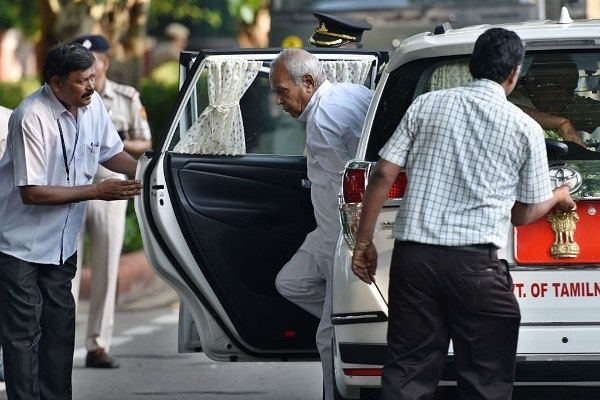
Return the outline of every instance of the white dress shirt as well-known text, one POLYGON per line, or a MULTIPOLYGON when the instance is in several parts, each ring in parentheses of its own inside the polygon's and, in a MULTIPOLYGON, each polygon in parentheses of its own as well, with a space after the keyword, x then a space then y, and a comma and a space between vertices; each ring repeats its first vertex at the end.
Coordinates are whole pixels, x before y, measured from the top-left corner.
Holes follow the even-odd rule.
POLYGON ((98 94, 94 93, 90 106, 78 108, 78 122, 56 98, 48 85, 44 86, 23 100, 15 110, 9 124, 9 133, 5 156, 0 161, 0 214, 2 218, 2 228, 0 232, 0 251, 28 262, 58 264, 75 253, 86 202, 61 205, 23 205, 19 190, 20 186, 37 185, 60 186, 77 186, 91 183, 99 163, 104 162, 123 150, 123 145, 98 94), (61 136, 64 138, 64 151, 61 136))
POLYGON ((332 83, 325 81, 315 93, 298 119, 306 122, 306 148, 308 175, 311 185, 311 197, 314 208, 314 213, 318 227, 308 235, 301 248, 317 256, 332 260, 341 227, 338 208, 341 183, 341 174, 347 161, 355 157, 361 133, 373 92, 365 86, 346 83, 332 83))

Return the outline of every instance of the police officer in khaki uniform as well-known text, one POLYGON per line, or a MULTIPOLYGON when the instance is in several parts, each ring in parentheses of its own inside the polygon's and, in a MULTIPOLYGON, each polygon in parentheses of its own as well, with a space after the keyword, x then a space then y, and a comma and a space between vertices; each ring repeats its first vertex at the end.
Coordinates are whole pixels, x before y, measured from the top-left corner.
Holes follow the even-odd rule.
POLYGON ((319 20, 319 25, 309 39, 310 43, 317 47, 344 48, 362 48, 362 37, 364 30, 372 30, 372 25, 366 22, 344 17, 331 15, 317 12, 312 13, 319 20))
MULTIPOLYGON (((78 300, 84 238, 86 231, 89 236, 89 264, 91 271, 91 287, 89 313, 86 336, 86 347, 88 351, 85 362, 85 367, 96 368, 118 368, 118 362, 108 354, 110 346, 114 322, 114 314, 118 271, 124 236, 127 200, 111 201, 92 200, 88 202, 79 247, 77 274, 73 282, 73 297, 78 300)), ((123 141, 125 151, 138 159, 151 145, 151 134, 145 110, 140 100, 138 91, 131 86, 123 85, 107 79, 106 75, 110 62, 108 52, 110 47, 107 39, 99 35, 86 35, 74 40, 91 50, 96 58, 96 72, 95 89, 100 94, 112 120, 123 141)), ((94 179, 96 182, 113 177, 122 177, 100 165, 94 179)))

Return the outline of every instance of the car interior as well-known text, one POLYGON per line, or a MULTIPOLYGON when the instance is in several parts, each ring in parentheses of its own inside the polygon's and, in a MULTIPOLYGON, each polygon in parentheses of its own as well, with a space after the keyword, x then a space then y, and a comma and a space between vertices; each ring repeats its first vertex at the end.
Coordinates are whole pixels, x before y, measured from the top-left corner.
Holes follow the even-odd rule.
MULTIPOLYGON (((600 57, 597 53, 580 51, 569 53, 539 53, 527 54, 524 60, 518 84, 507 99, 524 110, 533 109, 564 117, 572 122, 585 147, 562 139, 556 129, 542 127, 549 144, 549 157, 553 159, 576 160, 600 159, 600 104, 598 63, 600 57), (553 145, 552 141, 560 141, 565 143, 553 145)), ((451 58, 441 61, 438 57, 435 62, 418 61, 404 65, 391 74, 380 102, 372 131, 368 154, 369 160, 376 161, 379 148, 387 141, 414 97, 430 91, 462 86, 472 80, 468 68, 468 58, 451 58)))

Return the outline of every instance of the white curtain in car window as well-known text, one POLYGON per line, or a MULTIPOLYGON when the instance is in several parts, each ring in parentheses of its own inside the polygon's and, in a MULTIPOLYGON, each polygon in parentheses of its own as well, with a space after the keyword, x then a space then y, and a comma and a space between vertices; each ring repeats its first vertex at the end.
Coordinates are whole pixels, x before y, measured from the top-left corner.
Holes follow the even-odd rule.
POLYGON ((333 83, 340 82, 348 82, 358 84, 364 84, 367 77, 372 67, 372 62, 368 60, 341 60, 337 61, 321 61, 326 75, 329 81, 333 83))
POLYGON ((464 86, 472 80, 469 68, 466 62, 450 62, 438 66, 433 72, 429 80, 429 91, 433 91, 443 89, 464 86))
POLYGON ((207 60, 208 79, 208 96, 209 104, 188 130, 174 149, 175 152, 210 155, 245 155, 245 144, 244 129, 239 102, 242 96, 251 84, 262 66, 262 62, 245 60, 207 60))

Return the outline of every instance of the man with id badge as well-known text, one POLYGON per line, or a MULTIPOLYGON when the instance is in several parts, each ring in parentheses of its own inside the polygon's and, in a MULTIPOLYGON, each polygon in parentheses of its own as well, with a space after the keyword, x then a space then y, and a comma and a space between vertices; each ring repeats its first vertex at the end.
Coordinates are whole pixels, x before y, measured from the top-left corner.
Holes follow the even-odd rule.
POLYGON ((141 193, 141 183, 136 180, 108 179, 94 184, 93 179, 99 164, 130 177, 135 175, 137 161, 123 150, 123 144, 95 88, 95 59, 92 53, 81 44, 61 43, 49 51, 43 70, 44 85, 21 102, 11 115, 5 155, 0 161, 0 214, 3 220, 0 235, 0 311, 0 322, 8 399, 72 399, 71 381, 75 335, 75 304, 71 291, 71 281, 76 273, 77 245, 87 200, 128 200, 141 193))

